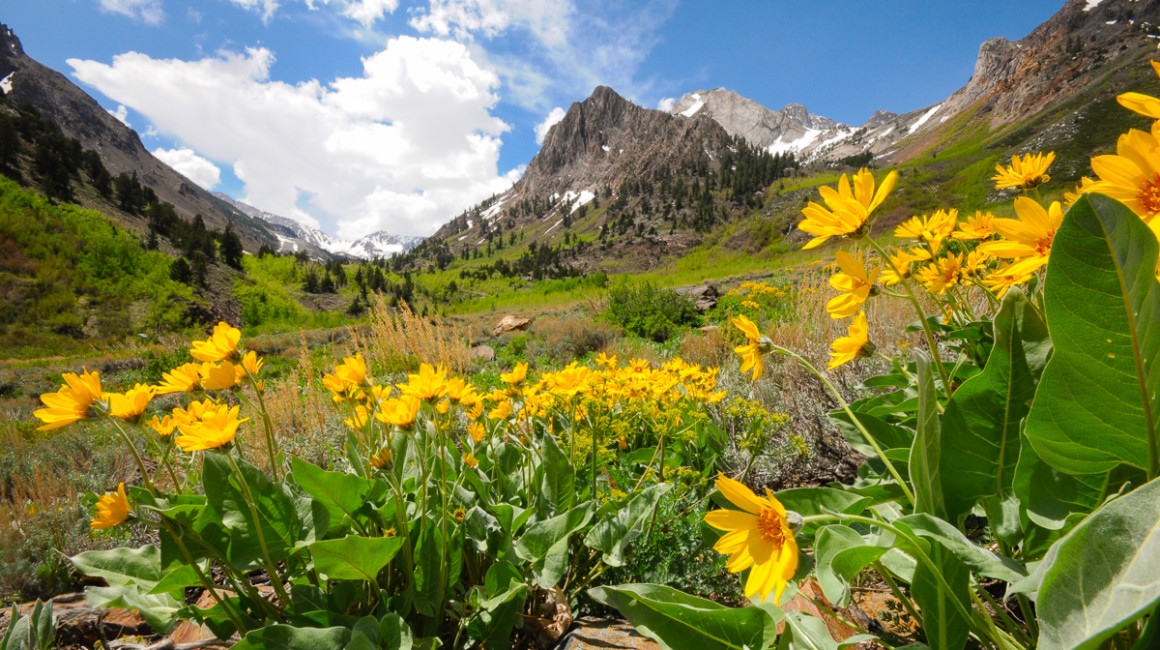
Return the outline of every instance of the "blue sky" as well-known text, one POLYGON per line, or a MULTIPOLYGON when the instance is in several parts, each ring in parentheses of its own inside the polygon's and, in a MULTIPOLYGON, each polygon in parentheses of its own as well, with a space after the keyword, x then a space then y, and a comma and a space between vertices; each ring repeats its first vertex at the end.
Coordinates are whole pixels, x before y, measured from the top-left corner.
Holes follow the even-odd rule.
POLYGON ((1021 38, 1060 9, 1064 0, 931 0, 714 2, 682 0, 226 0, 12 0, 0 12, 0 20, 16 31, 29 55, 70 78, 139 132, 146 147, 199 184, 350 239, 379 229, 424 236, 472 204, 511 185, 535 153, 550 121, 601 84, 650 109, 695 90, 725 87, 776 110, 793 101, 841 122, 860 125, 877 109, 906 113, 941 101, 970 79, 980 43, 991 37, 1021 38))

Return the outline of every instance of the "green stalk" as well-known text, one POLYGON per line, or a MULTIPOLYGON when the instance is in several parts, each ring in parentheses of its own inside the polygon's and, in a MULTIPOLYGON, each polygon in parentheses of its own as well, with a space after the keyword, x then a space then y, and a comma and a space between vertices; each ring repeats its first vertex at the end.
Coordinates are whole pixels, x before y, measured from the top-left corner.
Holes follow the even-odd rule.
POLYGON ((258 379, 250 373, 249 369, 242 365, 247 377, 254 388, 259 404, 258 410, 262 418, 270 464, 274 482, 280 484, 280 463, 278 459, 278 451, 272 424, 264 402, 263 391, 258 389, 258 379))
POLYGON ((155 497, 160 495, 149 477, 147 470, 139 453, 131 439, 120 423, 119 419, 111 416, 107 416, 113 423, 115 428, 128 446, 141 473, 143 484, 155 497))
POLYGON ((276 564, 272 560, 262 529, 258 511, 253 496, 245 479, 231 454, 227 453, 224 455, 231 466, 237 478, 250 513, 255 525, 255 530, 265 565, 273 586, 282 604, 287 607, 291 607, 291 601, 283 586, 281 577, 278 573, 276 564))
POLYGON ((880 445, 861 422, 832 383, 806 359, 787 349, 775 344, 774 352, 788 356, 796 361, 821 381, 835 398, 852 422, 874 450, 876 454, 883 462, 891 475, 899 485, 913 508, 915 504, 915 498, 909 487, 893 464, 885 454, 880 445))
POLYGON ((202 570, 177 533, 163 516, 160 521, 174 541, 187 564, 191 566, 201 584, 207 588, 212 598, 223 610, 240 633, 244 634, 248 630, 240 614, 236 613, 227 605, 225 600, 217 593, 216 586, 212 581, 202 570))
POLYGON ((902 593, 901 589, 885 567, 881 563, 879 560, 875 560, 872 565, 887 584, 896 600, 900 602, 914 621, 925 629, 925 625, 924 620, 915 608, 911 600, 902 593))

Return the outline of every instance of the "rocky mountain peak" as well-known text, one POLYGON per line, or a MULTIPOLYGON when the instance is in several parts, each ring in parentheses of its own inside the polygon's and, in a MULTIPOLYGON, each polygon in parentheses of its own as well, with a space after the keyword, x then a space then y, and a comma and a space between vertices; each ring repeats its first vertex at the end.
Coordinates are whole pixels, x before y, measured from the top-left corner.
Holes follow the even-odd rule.
POLYGON ((6 52, 16 55, 23 55, 23 51, 21 43, 19 39, 11 28, 4 23, 0 23, 0 47, 6 52))

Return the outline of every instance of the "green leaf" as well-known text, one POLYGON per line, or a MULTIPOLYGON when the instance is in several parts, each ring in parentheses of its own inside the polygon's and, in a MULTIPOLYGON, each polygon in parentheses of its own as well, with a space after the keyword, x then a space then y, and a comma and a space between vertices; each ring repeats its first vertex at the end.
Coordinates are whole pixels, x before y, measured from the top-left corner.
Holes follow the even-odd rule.
POLYGON ((1028 573, 1025 567, 1014 560, 996 554, 974 543, 950 523, 927 514, 914 514, 899 519, 896 523, 903 523, 919 536, 934 541, 957 558, 972 571, 980 575, 1008 582, 1015 582, 1026 577, 1028 573))
POLYGON ((873 635, 865 634, 856 635, 840 643, 833 640, 823 620, 799 611, 785 613, 786 630, 779 642, 778 648, 784 647, 791 650, 840 650, 866 641, 877 640, 873 635))
POLYGON ((329 471, 295 457, 292 461, 292 475, 295 481, 306 493, 325 506, 329 514, 329 521, 332 528, 337 528, 345 518, 354 518, 354 513, 370 500, 377 500, 385 491, 385 486, 352 474, 334 471, 329 471))
MULTIPOLYGON (((855 413, 859 420, 883 450, 898 449, 908 449, 912 446, 914 433, 904 427, 891 424, 869 413, 855 413)), ((854 449, 863 455, 869 457, 873 457, 877 454, 860 431, 852 422, 844 408, 829 412, 828 417, 835 422, 842 434, 854 449)))
POLYGON ((1010 494, 1020 450, 1020 425, 1030 408, 1037 384, 1051 348, 1047 327, 1034 307, 1019 289, 1013 287, 1005 297, 993 323, 995 343, 982 372, 959 386, 948 403, 942 419, 942 430, 955 432, 943 439, 939 458, 941 486, 948 521, 957 522, 969 512, 976 502, 985 497, 1001 499, 1010 494))
POLYGON ((614 513, 603 517, 591 530, 584 541, 587 546, 603 552, 603 561, 610 566, 622 566, 624 561, 623 554, 628 545, 643 531, 644 524, 651 516, 661 497, 671 489, 672 483, 660 483, 651 486, 631 497, 626 504, 614 513))
POLYGON ((481 647, 496 648, 510 647, 512 629, 523 625, 521 616, 528 587, 523 581, 519 571, 510 563, 500 561, 489 568, 485 578, 485 589, 486 597, 479 602, 480 616, 472 620, 468 627, 469 634, 480 643, 481 647))
MULTIPOLYGON (((845 514, 861 514, 871 502, 871 498, 840 489, 824 487, 810 487, 806 488, 792 488, 774 493, 775 498, 789 511, 795 512, 803 516, 820 515, 827 511, 845 514)), ((814 526, 808 523, 803 529, 804 534, 812 533, 814 526)))
MULTIPOLYGON (((814 549, 818 581, 826 598, 839 607, 846 607, 849 603, 849 577, 836 572, 832 566, 834 558, 841 552, 850 549, 865 546, 866 542, 858 532, 846 525, 827 525, 819 529, 815 538, 814 549)), ((884 552, 886 549, 875 549, 884 552)))
POLYGON ((935 565, 938 572, 950 587, 950 592, 943 589, 934 572, 923 562, 918 562, 911 587, 911 592, 920 612, 927 639, 931 646, 940 650, 960 650, 965 647, 969 632, 969 622, 951 600, 957 599, 967 611, 971 611, 969 588, 969 572, 964 564, 939 544, 933 544, 927 553, 935 565))
POLYGON ((138 610, 145 621, 156 631, 163 634, 169 632, 177 622, 177 615, 184 603, 171 593, 159 594, 147 594, 145 588, 137 584, 103 587, 86 587, 85 594, 88 601, 93 608, 104 608, 117 607, 138 610))
POLYGON ((154 545, 146 545, 135 549, 123 547, 104 551, 88 551, 70 558, 74 565, 86 576, 103 578, 109 586, 140 585, 147 591, 157 585, 164 573, 161 563, 161 551, 154 545))
POLYGON ((939 514, 944 512, 944 497, 941 487, 940 465, 941 451, 941 430, 937 407, 937 395, 929 361, 922 360, 917 363, 918 407, 915 438, 911 448, 909 469, 915 500, 914 508, 916 512, 939 514))
POLYGON ((344 627, 312 628, 303 628, 280 624, 273 624, 250 632, 239 642, 231 647, 235 650, 342 650, 350 638, 350 630, 344 627))
POLYGON ((1095 648, 1125 625, 1152 609, 1160 600, 1160 479, 1156 479, 1125 495, 1104 504, 1052 547, 1042 563, 1046 566, 1036 602, 1041 630, 1038 647, 1042 650, 1095 648))
POLYGON ((341 539, 319 541, 310 545, 309 550, 315 561, 315 568, 330 579, 363 580, 374 583, 378 574, 393 558, 405 542, 402 537, 382 537, 370 538, 358 536, 348 536, 341 539))
POLYGON ((1084 194, 1068 212, 1053 241, 1051 259, 1047 269, 1045 298, 1046 314, 1055 350, 1045 369, 1026 424, 1026 432, 1039 457, 1054 468, 1072 474, 1104 473, 1122 462, 1157 474, 1156 440, 1160 410, 1160 284, 1156 280, 1157 240, 1142 220, 1122 204, 1098 194, 1084 194))
POLYGON ((444 541, 437 525, 429 520, 419 533, 414 552, 415 561, 413 581, 414 597, 417 609, 428 616, 434 616, 434 608, 442 589, 441 579, 444 569, 444 541))
POLYGON ((575 473, 566 453, 562 451, 551 433, 546 433, 541 437, 542 455, 539 469, 542 474, 540 495, 537 501, 537 511, 541 519, 545 519, 566 511, 573 505, 575 497, 575 473))
POLYGON ((272 561, 277 562, 286 558, 289 550, 299 539, 302 526, 296 505, 286 486, 273 484, 262 471, 243 460, 237 461, 240 477, 234 473, 226 456, 217 452, 206 452, 204 459, 204 484, 209 504, 229 532, 230 539, 227 557, 236 568, 246 570, 262 566, 262 547, 259 541, 259 531, 272 561), (251 511, 241 488, 243 480, 255 502, 256 518, 251 511))
POLYGON ((515 545, 516 554, 523 560, 530 563, 536 584, 543 588, 551 588, 562 578, 567 568, 568 541, 571 536, 589 523, 593 517, 595 509, 593 503, 589 501, 558 516, 531 524, 515 545))
POLYGON ((770 648, 777 637, 777 621, 763 607, 730 608, 711 601, 688 595, 666 586, 649 584, 626 584, 628 585, 596 587, 587 591, 595 601, 618 610, 642 634, 656 640, 665 650, 741 650, 745 648, 770 648))

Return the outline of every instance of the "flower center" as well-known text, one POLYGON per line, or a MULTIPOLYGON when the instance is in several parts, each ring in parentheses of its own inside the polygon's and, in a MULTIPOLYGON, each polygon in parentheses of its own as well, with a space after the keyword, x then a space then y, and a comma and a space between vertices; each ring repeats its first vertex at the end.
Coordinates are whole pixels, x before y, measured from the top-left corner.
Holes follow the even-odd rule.
POLYGON ((785 538, 784 534, 785 526, 785 518, 773 508, 764 508, 758 516, 757 528, 764 540, 779 548, 784 544, 785 538))
POLYGON ((1153 180, 1144 183, 1137 197, 1140 204, 1145 209, 1149 216, 1160 214, 1160 174, 1156 174, 1153 180))

